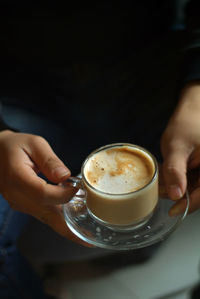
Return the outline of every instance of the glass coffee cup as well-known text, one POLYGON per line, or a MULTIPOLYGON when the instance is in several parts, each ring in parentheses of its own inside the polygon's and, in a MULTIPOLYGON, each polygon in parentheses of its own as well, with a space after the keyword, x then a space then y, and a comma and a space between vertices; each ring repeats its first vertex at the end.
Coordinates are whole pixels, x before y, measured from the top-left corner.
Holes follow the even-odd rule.
POLYGON ((63 184, 79 187, 83 192, 88 212, 97 222, 113 229, 122 230, 137 228, 145 224, 151 218, 158 203, 158 166, 155 157, 147 150, 139 146, 126 143, 117 143, 104 146, 91 153, 84 161, 81 170, 81 178, 77 177, 72 177, 63 184))

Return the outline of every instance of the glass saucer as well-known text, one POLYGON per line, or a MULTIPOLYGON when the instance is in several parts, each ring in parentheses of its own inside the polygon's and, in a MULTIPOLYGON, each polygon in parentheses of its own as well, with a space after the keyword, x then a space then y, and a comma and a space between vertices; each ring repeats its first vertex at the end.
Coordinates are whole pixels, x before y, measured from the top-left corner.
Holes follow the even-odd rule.
POLYGON ((78 237, 84 241, 97 247, 99 247, 114 250, 127 250, 136 249, 148 246, 163 240, 167 238, 181 223, 187 214, 189 207, 189 196, 187 191, 186 194, 186 200, 187 204, 184 213, 180 215, 171 217, 167 213, 174 203, 172 200, 162 197, 159 198, 157 206, 153 213, 151 218, 141 226, 129 228, 128 230, 118 230, 102 224, 90 214, 87 208, 85 199, 78 194, 69 202, 63 205, 63 212, 66 223, 70 230, 78 237))

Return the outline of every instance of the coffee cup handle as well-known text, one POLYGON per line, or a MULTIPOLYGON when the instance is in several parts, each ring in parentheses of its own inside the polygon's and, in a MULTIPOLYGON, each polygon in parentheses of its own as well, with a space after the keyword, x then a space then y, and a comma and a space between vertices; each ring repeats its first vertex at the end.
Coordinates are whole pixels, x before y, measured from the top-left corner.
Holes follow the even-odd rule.
POLYGON ((79 189, 77 193, 75 195, 76 198, 81 199, 85 198, 85 193, 86 193, 84 189, 81 175, 76 176, 78 177, 70 177, 66 180, 58 184, 63 187, 64 187, 64 188, 69 186, 70 187, 74 187, 79 189))

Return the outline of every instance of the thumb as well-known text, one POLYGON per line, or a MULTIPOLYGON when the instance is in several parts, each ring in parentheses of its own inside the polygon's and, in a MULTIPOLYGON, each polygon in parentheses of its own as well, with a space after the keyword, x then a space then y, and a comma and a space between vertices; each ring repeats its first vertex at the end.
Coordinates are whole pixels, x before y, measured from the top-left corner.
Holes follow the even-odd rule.
POLYGON ((184 194, 186 190, 187 184, 187 179, 186 175, 187 169, 188 152, 185 148, 176 146, 167 149, 163 155, 164 160, 163 167, 163 174, 166 187, 168 195, 172 200, 176 200, 181 198, 184 194))
POLYGON ((42 172, 46 177, 46 178, 55 183, 58 183, 62 181, 67 179, 71 174, 70 170, 65 166, 63 162, 59 159, 52 149, 48 142, 43 138, 39 136, 34 136, 33 141, 29 147, 29 149, 28 153, 33 161, 36 165, 40 172, 42 172))

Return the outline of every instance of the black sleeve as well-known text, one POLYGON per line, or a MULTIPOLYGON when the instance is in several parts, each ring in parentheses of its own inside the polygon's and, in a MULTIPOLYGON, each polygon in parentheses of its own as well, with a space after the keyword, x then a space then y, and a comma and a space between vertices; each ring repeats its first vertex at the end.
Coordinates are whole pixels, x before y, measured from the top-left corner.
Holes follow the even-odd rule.
POLYGON ((186 45, 183 51, 183 62, 181 72, 181 85, 183 85, 192 81, 196 81, 200 80, 200 0, 191 0, 186 6, 185 10, 186 38, 186 45))
POLYGON ((6 123, 3 119, 2 115, 1 111, 2 113, 1 105, 1 101, 0 104, 0 131, 7 130, 11 130, 16 132, 17 130, 11 127, 7 124, 6 123))
POLYGON ((11 129, 3 120, 4 119, 0 118, 0 131, 11 129))

